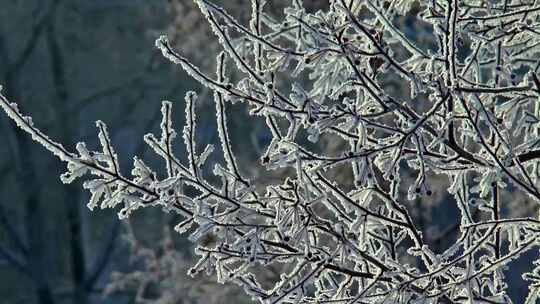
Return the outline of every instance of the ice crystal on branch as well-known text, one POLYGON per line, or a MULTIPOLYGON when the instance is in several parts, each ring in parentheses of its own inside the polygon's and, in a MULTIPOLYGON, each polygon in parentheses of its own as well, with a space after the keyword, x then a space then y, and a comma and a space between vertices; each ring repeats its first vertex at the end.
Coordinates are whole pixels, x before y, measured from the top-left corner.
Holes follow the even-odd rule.
MULTIPOLYGON (((68 151, 36 129, 30 120, 2 96, 2 107, 19 126, 69 166, 62 180, 69 183, 85 174, 90 177, 83 186, 91 191, 90 208, 122 206, 118 216, 125 219, 134 209, 157 205, 184 218, 175 228, 197 244, 198 261, 189 271, 190 276, 203 272, 215 275, 220 283, 232 281, 262 303, 509 303, 505 274, 509 263, 530 250, 539 250, 540 222, 535 214, 528 217, 512 217, 502 211, 509 193, 524 196, 540 204, 539 179, 540 82, 538 76, 540 5, 535 1, 516 0, 496 1, 385 1, 331 0, 327 10, 307 14, 300 0, 294 0, 280 22, 264 12, 271 2, 251 0, 251 19, 244 25, 210 0, 195 0, 224 51, 218 54, 216 75, 207 74, 177 52, 164 35, 155 42, 165 57, 214 93, 220 152, 210 145, 203 149, 196 144, 197 95, 193 92, 186 93, 186 123, 182 134, 187 156, 174 155, 172 142, 177 137, 171 122, 172 103, 162 102, 161 137, 149 133, 143 139, 164 161, 164 179, 136 157, 131 179, 123 175, 104 123, 97 122, 101 151, 90 152, 83 143, 77 145, 78 154, 68 151), (273 137, 260 158, 262 169, 289 168, 281 184, 261 185, 243 174, 233 152, 235 143, 228 132, 227 105, 236 102, 245 103, 254 119, 264 119, 273 137), (410 201, 429 201, 434 197, 435 175, 444 177, 461 217, 454 220, 460 232, 457 241, 441 252, 430 247, 409 211, 410 201), (430 43, 418 43, 398 21, 411 17, 413 9, 418 15, 416 22, 432 34, 430 43), (212 165, 218 182, 209 181, 201 171, 210 153, 222 153, 225 163, 212 165), (261 282, 261 268, 281 264, 282 275, 270 282, 261 282), (330 172, 350 172, 352 181, 338 182, 330 172), (340 144, 341 152, 326 148, 322 138, 340 144), (388 83, 396 83, 410 94, 397 94, 388 83), (242 77, 228 77, 227 68, 235 68, 242 77), (215 241, 207 245, 200 240, 211 234, 215 241)), ((538 261, 524 277, 531 282, 529 302, 534 303, 538 289, 538 261)))

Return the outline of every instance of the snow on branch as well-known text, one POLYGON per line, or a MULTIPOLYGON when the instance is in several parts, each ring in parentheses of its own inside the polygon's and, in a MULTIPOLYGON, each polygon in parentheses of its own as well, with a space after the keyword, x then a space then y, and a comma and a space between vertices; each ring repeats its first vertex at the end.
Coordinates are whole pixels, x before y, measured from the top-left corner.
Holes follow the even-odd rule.
MULTIPOLYGON (((540 245, 540 223, 537 213, 517 218, 506 212, 508 193, 540 203, 540 83, 538 79, 540 18, 535 0, 475 1, 444 0, 430 1, 372 1, 332 0, 327 10, 308 14, 298 0, 285 10, 285 20, 278 21, 264 12, 270 1, 250 0, 252 17, 248 24, 241 24, 221 7, 208 0, 195 0, 224 51, 217 55, 217 74, 208 75, 175 50, 164 35, 155 41, 164 56, 214 93, 219 151, 210 144, 203 149, 196 144, 197 93, 188 91, 185 98, 185 124, 182 134, 187 156, 175 155, 173 145, 177 133, 172 124, 173 106, 168 100, 162 103, 161 135, 146 134, 143 139, 164 162, 164 174, 158 174, 137 157, 129 178, 118 167, 118 159, 104 122, 97 122, 100 151, 89 151, 84 143, 77 144, 77 153, 69 151, 46 136, 2 94, 0 104, 11 119, 41 145, 67 163, 68 172, 61 177, 65 183, 86 176, 83 186, 91 192, 89 209, 120 207, 119 218, 126 218, 136 209, 155 205, 184 217, 175 229, 197 244, 198 261, 189 271, 190 276, 202 272, 215 275, 220 283, 232 281, 261 303, 510 303, 505 276, 509 263, 540 245), (265 120, 272 137, 260 159, 262 170, 289 169, 279 184, 262 185, 245 174, 233 150, 236 143, 228 129, 227 106, 238 101, 249 107, 251 116, 265 120), (435 202, 435 191, 443 191, 453 199, 461 217, 453 219, 459 238, 443 251, 433 249, 411 211, 412 202, 435 202), (419 26, 432 33, 431 42, 422 44, 397 21, 415 12, 419 26), (212 164, 215 179, 209 180, 201 172, 211 153, 221 153, 225 162, 212 164), (281 264, 282 275, 264 283, 259 269, 281 264), (235 65, 241 78, 228 77, 227 64, 235 65), (398 94, 387 84, 392 81, 409 94, 398 94), (216 241, 208 245, 200 241, 210 234, 216 241), (434 176, 444 177, 445 188, 438 186, 434 176), (343 181, 330 173, 336 171, 350 179, 343 181), (337 148, 327 149, 328 137, 337 148)), ((523 278, 531 282, 528 304, 537 301, 540 281, 539 260, 523 278)))

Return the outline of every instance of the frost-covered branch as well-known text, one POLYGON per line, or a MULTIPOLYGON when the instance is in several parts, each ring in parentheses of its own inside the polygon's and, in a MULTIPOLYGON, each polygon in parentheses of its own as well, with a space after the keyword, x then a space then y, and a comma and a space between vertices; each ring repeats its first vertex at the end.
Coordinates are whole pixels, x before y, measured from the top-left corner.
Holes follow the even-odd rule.
MULTIPOLYGON (((155 41, 164 56, 214 93, 219 151, 212 146, 199 147, 196 136, 198 98, 195 92, 186 93, 183 137, 186 156, 177 156, 174 150, 173 102, 162 103, 161 135, 146 134, 143 139, 165 163, 162 175, 135 156, 131 178, 123 174, 104 122, 97 122, 100 151, 89 151, 84 143, 77 144, 77 153, 71 152, 42 133, 4 97, 0 99, 3 110, 35 140, 68 164, 68 172, 61 177, 65 183, 87 175, 83 186, 91 192, 89 208, 121 206, 119 217, 126 218, 136 209, 156 205, 183 218, 174 229, 196 243, 199 260, 189 271, 190 276, 203 272, 216 275, 219 283, 234 282, 260 303, 510 303, 504 273, 511 261, 518 259, 528 250, 538 250, 540 231, 538 216, 514 217, 506 211, 509 195, 524 197, 539 203, 540 116, 539 45, 540 18, 536 1, 510 0, 500 2, 444 0, 436 1, 370 1, 334 0, 326 10, 308 14, 299 0, 293 1, 280 22, 265 13, 266 0, 251 0, 252 19, 245 25, 210 0, 195 0, 224 51, 218 54, 216 75, 209 75, 175 50, 165 35, 155 41), (265 121, 272 136, 260 158, 262 170, 289 169, 280 183, 266 185, 247 175, 235 155, 235 141, 229 132, 227 106, 238 101, 250 108, 251 117, 265 121), (450 221, 459 230, 457 240, 443 250, 432 248, 429 236, 416 221, 411 202, 433 202, 436 194, 447 193, 453 197, 461 216, 450 221), (419 12, 418 23, 433 33, 430 45, 422 45, 398 23, 414 11, 419 12), (225 162, 212 164, 212 180, 204 171, 212 153, 221 153, 225 162), (278 266, 282 276, 268 279, 261 269, 278 266), (393 83, 409 94, 397 94, 388 83, 393 83), (329 139, 341 150, 330 149, 323 143, 329 139), (446 186, 440 187, 435 179, 443 177, 446 186), (201 242, 210 235, 214 242, 201 242)), ((538 266, 523 277, 532 282, 528 303, 534 303, 540 280, 538 266)))

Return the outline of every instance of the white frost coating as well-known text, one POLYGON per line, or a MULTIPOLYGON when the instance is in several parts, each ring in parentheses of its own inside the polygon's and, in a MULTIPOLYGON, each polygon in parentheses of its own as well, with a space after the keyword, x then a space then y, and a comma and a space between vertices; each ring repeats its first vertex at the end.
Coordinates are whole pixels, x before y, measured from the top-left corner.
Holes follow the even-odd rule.
POLYGON ((98 205, 106 191, 110 191, 107 186, 106 180, 99 180, 98 179, 94 180, 84 181, 83 187, 91 192, 91 197, 89 202, 87 206, 92 212, 97 205, 98 207, 98 205))
MULTIPOLYGON (((228 170, 236 175, 238 179, 242 179, 238 167, 232 148, 233 146, 230 140, 228 130, 226 109, 224 97, 220 92, 214 92, 214 100, 216 107, 216 117, 218 137, 219 137, 223 154, 228 170)), ((225 82, 226 66, 225 52, 221 52, 217 57, 217 62, 216 77, 219 82, 225 82)), ((248 86, 248 79, 244 77, 245 86, 248 86)), ((237 87, 241 87, 240 83, 237 87)))
MULTIPOLYGON (((232 40, 228 36, 228 30, 226 25, 221 25, 217 24, 216 20, 212 12, 205 3, 201 0, 195 0, 201 11, 205 16, 215 35, 217 36, 219 41, 223 48, 235 62, 238 69, 245 73, 253 75, 251 67, 248 66, 245 60, 242 60, 235 49, 235 47, 232 43, 232 40)), ((258 75, 253 77, 258 78, 258 75)))
POLYGON ((185 99, 186 105, 185 112, 186 120, 186 124, 183 130, 183 137, 185 145, 187 149, 187 156, 189 163, 190 169, 192 174, 196 173, 198 167, 195 162, 196 157, 195 152, 196 154, 195 148, 196 149, 195 135, 196 121, 195 106, 197 95, 194 91, 189 91, 191 92, 186 93, 185 99))
POLYGON ((18 105, 15 103, 10 103, 6 97, 0 93, 0 105, 6 113, 17 125, 20 128, 26 132, 31 135, 32 139, 37 142, 45 148, 63 161, 71 161, 74 159, 75 155, 69 152, 60 144, 53 141, 34 126, 30 116, 25 116, 19 112, 18 105))
MULTIPOLYGON (((157 173, 138 158, 133 158, 132 180, 123 176, 104 123, 98 122, 101 151, 89 151, 84 143, 78 143, 76 155, 46 137, 2 95, 1 106, 16 123, 42 145, 68 163, 68 172, 61 177, 65 183, 86 175, 83 187, 90 191, 89 209, 120 207, 119 216, 122 220, 141 207, 156 206, 183 217, 174 229, 198 244, 199 261, 189 271, 192 276, 201 272, 216 275, 219 283, 234 282, 260 303, 284 304, 315 303, 511 303, 506 276, 509 263, 540 246, 540 221, 514 204, 527 200, 540 202, 540 109, 537 49, 539 38, 538 6, 516 0, 483 2, 479 1, 331 1, 329 9, 309 14, 297 0, 284 11, 285 19, 281 23, 262 11, 274 2, 251 0, 252 15, 247 26, 208 0, 196 1, 224 49, 217 57, 216 77, 205 74, 174 50, 164 35, 155 42, 165 56, 214 93, 218 137, 220 141, 223 165, 213 157, 214 145, 207 145, 201 153, 197 152, 196 124, 198 104, 194 91, 185 96, 186 123, 182 134, 187 153, 177 158, 171 146, 176 134, 172 124, 172 102, 162 102, 161 135, 146 134, 143 139, 164 162, 166 174, 157 173), (236 144, 229 135, 226 104, 239 101, 248 105, 250 114, 264 119, 270 135, 260 159, 261 169, 279 169, 269 185, 257 184, 240 174, 236 144), (453 203, 460 212, 448 228, 425 215, 453 203), (277 270, 282 275, 269 278, 260 273, 266 266, 277 270), (225 69, 227 56, 238 66, 235 76, 225 69), (412 29, 431 34, 409 39, 404 33, 412 29), (410 14, 418 11, 419 23, 410 14), (207 178, 211 167, 216 178, 207 178)), ((531 283, 528 304, 538 300, 539 261, 523 277, 531 283)))
POLYGON ((96 124, 99 130, 98 134, 98 138, 103 150, 103 154, 99 155, 98 153, 96 156, 98 159, 107 163, 109 169, 117 173, 119 172, 119 168, 118 157, 114 150, 112 146, 111 140, 108 133, 106 124, 101 121, 97 121, 96 124))
POLYGON ((173 175, 173 168, 172 153, 173 155, 172 143, 176 135, 176 131, 172 127, 172 103, 168 101, 163 101, 161 110, 162 116, 162 120, 160 126, 162 132, 161 137, 160 143, 163 148, 166 161, 167 168, 167 172, 169 177, 173 175))
POLYGON ((183 69, 192 77, 203 85, 211 89, 215 90, 219 90, 219 86, 212 80, 202 73, 197 67, 192 64, 185 58, 174 52, 173 51, 166 36, 162 35, 155 41, 155 46, 162 51, 163 56, 168 59, 175 64, 180 64, 183 69))
MULTIPOLYGON (((429 58, 425 53, 406 38, 402 32, 397 29, 379 9, 378 9, 373 1, 366 1, 366 3, 371 12, 373 12, 377 17, 384 25, 386 30, 390 31, 408 51, 417 56, 421 56, 423 58, 429 58)), ((409 1, 401 1, 402 3, 409 1)))

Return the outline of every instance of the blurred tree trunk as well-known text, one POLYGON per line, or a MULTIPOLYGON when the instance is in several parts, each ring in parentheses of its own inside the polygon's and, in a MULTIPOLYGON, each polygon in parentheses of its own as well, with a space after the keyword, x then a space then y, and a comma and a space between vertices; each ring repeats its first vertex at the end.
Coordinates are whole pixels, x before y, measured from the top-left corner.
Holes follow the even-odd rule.
MULTIPOLYGON (((69 232, 69 251, 71 256, 70 263, 71 274, 73 282, 73 304, 84 304, 88 303, 88 291, 85 285, 86 263, 81 225, 80 206, 80 192, 79 188, 72 184, 64 186, 63 201, 65 204, 66 216, 69 232)), ((62 120, 61 130, 60 134, 61 138, 72 138, 78 135, 77 120, 74 113, 70 113, 69 109, 66 105, 70 105, 66 80, 66 65, 58 39, 54 19, 49 25, 46 32, 46 39, 50 56, 52 77, 55 91, 58 98, 54 103, 57 116, 62 120)))
MULTIPOLYGON (((36 166, 32 162, 29 138, 20 129, 13 125, 12 128, 13 141, 18 155, 14 155, 14 160, 16 163, 16 175, 18 180, 25 183, 20 185, 20 192, 24 206, 25 211, 24 216, 24 228, 28 251, 24 265, 27 269, 30 276, 35 285, 36 298, 40 304, 54 304, 52 292, 49 283, 46 278, 45 269, 48 253, 46 249, 46 244, 47 240, 44 229, 44 213, 42 204, 39 198, 41 191, 41 183, 37 178, 35 170, 36 166)), ((17 99, 19 95, 12 82, 6 82, 6 91, 17 99)))
MULTIPOLYGON (((24 259, 21 266, 34 284, 36 298, 39 304, 54 304, 53 294, 45 273, 47 262, 46 237, 44 229, 44 210, 39 197, 42 188, 35 171, 36 167, 32 162, 30 143, 31 139, 27 137, 25 133, 15 126, 11 125, 11 133, 6 135, 12 139, 10 143, 14 146, 13 158, 16 176, 19 182, 21 199, 24 206, 24 232, 27 244, 23 244, 23 238, 17 235, 13 235, 25 248, 24 259)), ((21 54, 10 63, 4 40, 0 40, 0 52, 5 70, 3 74, 5 91, 15 99, 20 101, 23 96, 22 91, 18 90, 16 83, 18 73, 36 46, 44 25, 49 21, 50 14, 57 6, 55 1, 34 28, 21 54)))
POLYGON ((41 191, 40 183, 37 179, 33 168, 36 168, 31 163, 29 155, 28 140, 22 132, 17 131, 16 137, 17 139, 19 152, 27 157, 21 158, 23 163, 19 167, 19 176, 21 181, 24 181, 24 192, 26 193, 25 204, 26 211, 25 218, 25 227, 29 250, 28 260, 27 264, 30 271, 36 284, 36 292, 40 304, 50 304, 54 303, 51 290, 44 273, 47 262, 46 239, 43 227, 44 227, 43 207, 39 199, 41 191))

